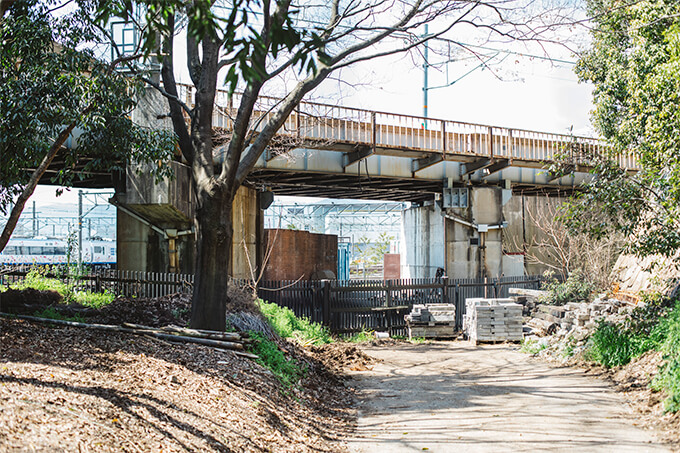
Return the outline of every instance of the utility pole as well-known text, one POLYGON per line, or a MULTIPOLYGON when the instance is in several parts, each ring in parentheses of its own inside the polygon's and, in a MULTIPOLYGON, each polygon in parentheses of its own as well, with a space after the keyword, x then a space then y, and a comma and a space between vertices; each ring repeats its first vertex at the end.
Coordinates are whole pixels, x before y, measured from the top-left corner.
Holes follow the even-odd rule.
MULTIPOLYGON (((428 56, 429 46, 428 41, 425 41, 424 46, 424 61, 423 68, 424 74, 423 97, 423 114, 424 118, 423 125, 423 129, 427 129, 428 107, 428 67, 429 65, 428 60, 428 56)), ((427 38, 429 29, 428 24, 425 24, 425 30, 424 37, 427 38)))
POLYGON ((37 232, 37 222, 36 207, 36 203, 37 202, 33 201, 32 208, 32 235, 34 238, 38 235, 37 232))
POLYGON ((83 224, 83 194, 81 189, 78 192, 78 266, 81 267, 82 265, 83 238, 82 236, 83 224))

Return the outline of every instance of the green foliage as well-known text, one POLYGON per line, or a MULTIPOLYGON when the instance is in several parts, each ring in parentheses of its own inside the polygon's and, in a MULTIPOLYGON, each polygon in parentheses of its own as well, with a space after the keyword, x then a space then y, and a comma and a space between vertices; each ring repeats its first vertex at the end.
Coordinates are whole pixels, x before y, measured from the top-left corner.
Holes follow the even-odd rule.
POLYGON ((362 329, 361 331, 353 334, 347 340, 348 342, 357 343, 363 343, 370 342, 375 340, 374 331, 370 330, 362 329))
POLYGON ((537 340, 531 339, 523 339, 521 343, 520 352, 530 354, 536 354, 545 349, 546 349, 547 345, 537 340))
POLYGON ((587 156, 596 176, 574 200, 566 217, 571 227, 599 236, 610 227, 636 238, 627 245, 627 250, 642 256, 657 254, 675 256, 680 247, 680 108, 680 3, 675 0, 653 0, 623 4, 617 0, 589 0, 589 12, 594 21, 592 49, 584 53, 577 67, 579 77, 594 84, 595 109, 592 118, 595 127, 613 148, 609 156, 593 155, 587 156), (630 175, 620 164, 619 156, 632 153, 636 156, 641 167, 639 172, 630 175), (591 216, 606 213, 608 218, 597 224, 588 221, 591 216))
MULTIPOLYGON (((60 155, 64 160, 52 181, 67 187, 92 172, 124 168, 126 163, 166 161, 173 155, 175 142, 174 135, 168 132, 147 130, 133 123, 129 115, 135 104, 135 96, 142 87, 141 81, 117 73, 110 65, 98 60, 92 49, 105 38, 91 25, 89 2, 80 2, 69 12, 57 17, 48 13, 49 3, 33 0, 13 2, 0 24, 0 41, 3 47, 0 56, 0 156, 11 156, 0 167, 0 211, 6 212, 13 197, 22 191, 30 176, 25 168, 36 168, 48 152, 56 136, 70 124, 74 123, 80 134, 69 149, 60 155)), ((167 166, 155 166, 152 170, 160 174, 170 172, 167 166)))
POLYGON ((10 285, 11 289, 21 290, 31 288, 41 291, 55 291, 62 295, 65 299, 69 292, 68 285, 55 278, 49 278, 44 275, 48 273, 50 268, 32 268, 24 279, 10 285))
POLYGON ((284 338, 291 338, 303 345, 317 345, 331 343, 333 340, 327 328, 319 323, 313 323, 307 318, 300 318, 296 317, 292 310, 286 307, 282 307, 274 303, 268 303, 259 299, 257 303, 262 313, 278 335, 284 338))
POLYGON ((544 284, 543 289, 550 292, 546 297, 541 298, 541 302, 553 305, 563 305, 569 302, 575 302, 588 301, 592 293, 595 289, 593 283, 586 279, 579 270, 570 274, 566 281, 562 283, 555 279, 544 284))
POLYGON ((270 370, 278 379, 284 387, 290 388, 298 383, 305 373, 305 368, 293 359, 288 359, 280 349, 277 343, 265 337, 262 333, 256 332, 250 332, 250 337, 255 340, 250 347, 250 351, 258 356, 256 362, 270 370))
POLYGON ((358 252, 352 264, 356 266, 359 262, 363 262, 369 266, 379 265, 383 263, 384 255, 389 252, 389 246, 394 237, 383 231, 375 241, 371 242, 368 237, 363 236, 359 239, 358 248, 358 252))
POLYGON ((607 368, 624 365, 630 362, 631 359, 639 354, 639 350, 630 334, 622 329, 618 325, 610 323, 601 323, 598 328, 589 339, 585 355, 585 358, 601 364, 607 368))
POLYGON ((87 322, 85 318, 78 314, 70 317, 62 314, 57 311, 53 308, 48 307, 41 311, 36 311, 33 315, 37 317, 59 320, 70 321, 85 323, 87 322))
POLYGON ((665 403, 665 410, 669 412, 676 412, 680 410, 680 302, 678 302, 673 310, 670 311, 666 317, 662 318, 657 326, 653 329, 652 336, 656 342, 655 349, 661 350, 664 354, 666 362, 656 376, 652 383, 652 388, 659 390, 663 390, 669 395, 665 403))
POLYGON ((75 291, 72 284, 67 284, 58 279, 47 277, 47 275, 51 270, 49 266, 32 268, 24 279, 11 285, 11 288, 19 290, 30 288, 42 291, 50 290, 58 292, 64 299, 68 303, 76 303, 93 308, 98 309, 110 303, 115 299, 115 295, 107 291, 101 293, 97 293, 90 291, 75 291))
POLYGON ((107 291, 100 293, 89 291, 80 291, 76 292, 71 292, 70 296, 68 300, 76 303, 96 309, 99 309, 106 305, 110 304, 115 299, 115 295, 107 291))

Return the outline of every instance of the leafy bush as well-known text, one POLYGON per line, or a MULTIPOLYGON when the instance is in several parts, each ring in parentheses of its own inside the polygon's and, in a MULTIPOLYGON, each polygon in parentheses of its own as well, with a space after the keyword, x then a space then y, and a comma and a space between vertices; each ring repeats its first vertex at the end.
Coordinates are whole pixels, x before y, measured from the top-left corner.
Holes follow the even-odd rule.
POLYGON ((277 343, 265 337, 262 333, 256 332, 250 332, 250 337, 255 340, 248 349, 259 357, 256 362, 270 370, 274 374, 284 387, 289 388, 297 384, 300 379, 305 375, 305 369, 299 363, 292 359, 288 359, 280 349, 277 343))
POLYGON ((575 302, 588 301, 592 293, 595 289, 594 285, 586 279, 579 270, 570 274, 566 281, 562 283, 555 279, 544 284, 543 289, 550 292, 547 296, 541 298, 540 302, 555 305, 564 305, 569 302, 575 302))
POLYGON ((304 345, 317 345, 331 343, 333 342, 330 332, 326 327, 318 323, 313 323, 307 318, 302 318, 296 317, 292 310, 286 307, 282 307, 274 303, 268 303, 259 299, 257 303, 261 311, 276 333, 283 338, 292 338, 304 345))

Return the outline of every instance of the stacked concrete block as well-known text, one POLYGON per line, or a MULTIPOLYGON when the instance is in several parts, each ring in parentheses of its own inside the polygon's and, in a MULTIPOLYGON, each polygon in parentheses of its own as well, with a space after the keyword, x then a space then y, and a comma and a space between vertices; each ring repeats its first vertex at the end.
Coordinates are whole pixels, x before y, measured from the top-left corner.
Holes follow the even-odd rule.
POLYGON ((405 316, 405 319, 409 333, 409 338, 416 337, 432 338, 443 337, 451 337, 455 336, 455 305, 451 304, 417 304, 413 306, 411 313, 405 316))
POLYGON ((476 343, 487 341, 520 341, 522 337, 522 305, 516 303, 511 299, 475 299, 466 299, 466 312, 464 320, 464 330, 470 340, 476 343))

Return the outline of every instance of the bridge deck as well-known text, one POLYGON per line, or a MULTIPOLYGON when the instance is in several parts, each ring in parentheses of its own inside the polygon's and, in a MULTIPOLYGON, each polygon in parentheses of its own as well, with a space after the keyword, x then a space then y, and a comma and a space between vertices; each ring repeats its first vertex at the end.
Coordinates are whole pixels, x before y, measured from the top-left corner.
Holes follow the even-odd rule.
MULTIPOLYGON (((508 165, 535 168, 540 168, 554 160, 557 155, 567 153, 575 164, 588 165, 587 156, 605 150, 606 146, 598 139, 524 130, 390 113, 308 102, 302 102, 281 128, 278 141, 289 147, 302 146, 309 148, 348 152, 345 166, 373 154, 385 155, 416 159, 431 158, 432 154, 439 154, 444 161, 472 162, 482 158, 510 161, 508 165)), ((220 91, 217 96, 213 124, 217 128, 231 129, 235 110, 234 105, 238 105, 239 94, 229 98, 226 92, 220 91)), ((280 99, 261 96, 253 122, 255 131, 261 130, 280 99)), ((633 154, 616 156, 620 165, 631 170, 638 169, 633 154)), ((184 98, 191 103, 193 86, 182 86, 184 98)))

